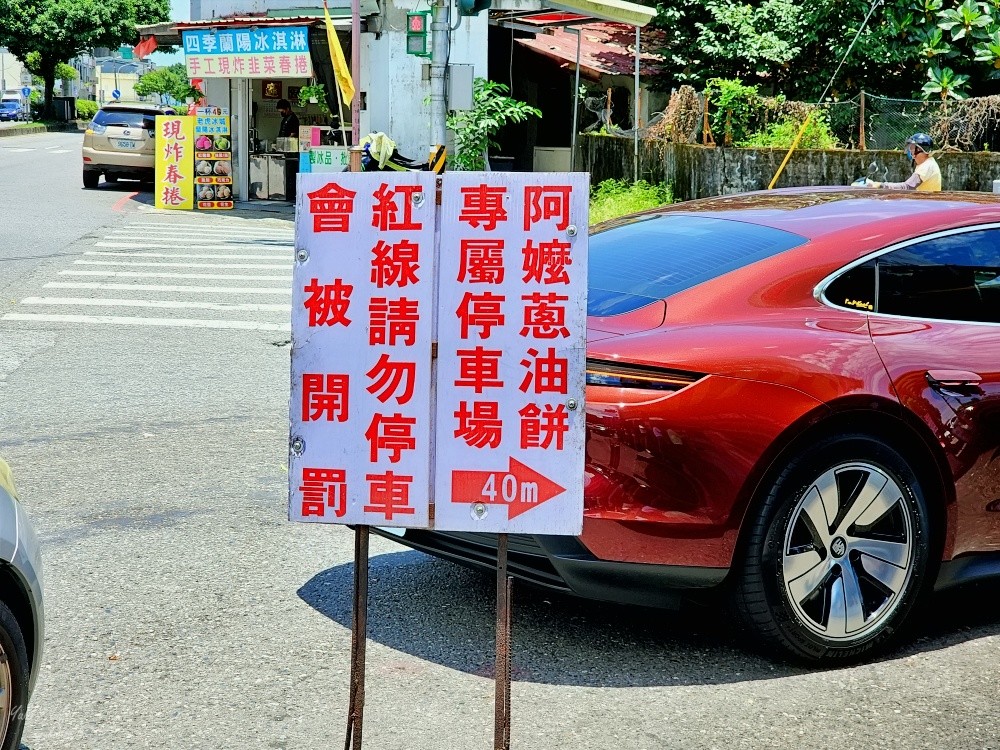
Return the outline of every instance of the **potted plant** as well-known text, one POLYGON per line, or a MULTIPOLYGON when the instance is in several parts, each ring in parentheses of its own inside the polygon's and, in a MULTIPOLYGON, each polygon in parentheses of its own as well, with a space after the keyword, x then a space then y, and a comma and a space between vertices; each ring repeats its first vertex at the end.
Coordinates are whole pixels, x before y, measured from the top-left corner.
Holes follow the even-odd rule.
POLYGON ((315 104, 325 116, 329 116, 331 113, 327 101, 326 93, 324 84, 319 83, 304 86, 300 89, 298 97, 298 105, 304 109, 310 104, 315 104))
POLYGON ((447 127, 455 133, 456 154, 451 161, 451 166, 462 171, 480 171, 485 169, 488 149, 499 147, 493 139, 505 124, 522 122, 533 116, 542 117, 541 110, 508 96, 509 89, 506 85, 478 77, 474 83, 474 109, 456 112, 447 119, 447 127))

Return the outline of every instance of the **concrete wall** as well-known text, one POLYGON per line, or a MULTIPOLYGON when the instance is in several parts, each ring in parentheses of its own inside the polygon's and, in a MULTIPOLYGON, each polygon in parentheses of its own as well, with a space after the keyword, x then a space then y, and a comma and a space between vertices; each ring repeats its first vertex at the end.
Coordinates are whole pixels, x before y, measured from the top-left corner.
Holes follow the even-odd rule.
MULTIPOLYGON (((766 189, 786 153, 784 149, 757 149, 713 148, 639 140, 639 177, 650 182, 666 182, 672 185, 675 198, 680 200, 766 189)), ((903 181, 913 172, 901 151, 804 150, 794 152, 776 187, 835 185, 846 185, 868 173, 868 166, 873 160, 879 165, 878 180, 903 181)), ((631 139, 603 136, 581 137, 578 143, 577 167, 592 172, 592 184, 611 178, 631 180, 633 173, 633 144, 631 139)), ((943 153, 936 157, 942 169, 944 190, 992 191, 992 181, 1000 178, 1000 152, 943 153)))

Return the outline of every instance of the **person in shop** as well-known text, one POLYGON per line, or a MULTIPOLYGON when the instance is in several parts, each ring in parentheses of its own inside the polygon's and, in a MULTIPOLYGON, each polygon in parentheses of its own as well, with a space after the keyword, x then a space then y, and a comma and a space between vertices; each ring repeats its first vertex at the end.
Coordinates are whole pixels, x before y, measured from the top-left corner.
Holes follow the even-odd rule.
POLYGON ((290 102, 286 99, 282 99, 277 102, 276 109, 282 117, 279 127, 278 137, 298 137, 299 131, 299 119, 292 110, 290 102))
MULTIPOLYGON (((299 134, 299 119, 292 110, 290 102, 286 99, 282 99, 277 102, 276 109, 282 117, 278 132, 278 138, 297 138, 299 134)), ((285 154, 285 162, 286 200, 293 202, 296 198, 296 176, 299 170, 298 159, 298 154, 285 154)))

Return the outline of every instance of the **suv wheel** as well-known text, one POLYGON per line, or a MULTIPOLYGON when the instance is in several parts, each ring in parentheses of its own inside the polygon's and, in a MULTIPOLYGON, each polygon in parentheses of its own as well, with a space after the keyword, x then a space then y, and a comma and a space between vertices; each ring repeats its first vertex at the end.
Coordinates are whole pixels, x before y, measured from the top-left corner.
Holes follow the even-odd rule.
POLYGON ((98 187, 100 176, 99 172, 91 170, 83 170, 83 182, 84 188, 91 189, 98 187))
POLYGON ((28 664, 26 646, 19 626, 15 617, 5 605, 0 602, 0 750, 15 750, 19 747, 24 725, 28 694, 28 664))
POLYGON ((737 613, 766 648, 805 662, 845 662, 887 647, 899 638, 901 628, 931 582, 931 533, 928 508, 920 482, 904 457, 884 443, 865 435, 845 435, 823 439, 793 459, 769 489, 762 508, 750 531, 746 555, 736 588, 737 613))

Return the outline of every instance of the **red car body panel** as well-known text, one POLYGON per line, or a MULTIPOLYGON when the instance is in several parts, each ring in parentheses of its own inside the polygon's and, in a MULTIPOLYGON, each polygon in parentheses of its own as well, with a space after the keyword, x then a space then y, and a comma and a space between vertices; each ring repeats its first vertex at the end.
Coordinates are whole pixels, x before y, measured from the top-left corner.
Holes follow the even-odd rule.
POLYGON ((971 551, 1000 551, 1000 327, 962 323, 917 323, 831 306, 816 299, 817 284, 851 262, 900 241, 951 228, 1000 221, 1000 203, 988 196, 923 196, 804 191, 779 191, 681 204, 655 213, 685 212, 764 225, 810 237, 810 242, 680 292, 652 305, 627 315, 590 320, 589 359, 661 367, 705 376, 677 392, 590 386, 587 395, 588 423, 583 544, 600 560, 725 568, 732 564, 741 526, 760 481, 778 454, 807 428, 841 410, 879 409, 910 423, 950 472, 954 485, 936 496, 949 520, 942 553, 946 559, 971 551), (927 370, 971 370, 981 378, 975 389, 945 395, 928 385, 927 370))

